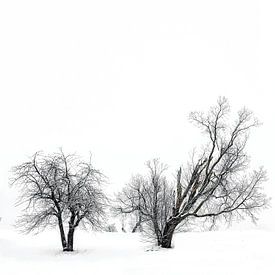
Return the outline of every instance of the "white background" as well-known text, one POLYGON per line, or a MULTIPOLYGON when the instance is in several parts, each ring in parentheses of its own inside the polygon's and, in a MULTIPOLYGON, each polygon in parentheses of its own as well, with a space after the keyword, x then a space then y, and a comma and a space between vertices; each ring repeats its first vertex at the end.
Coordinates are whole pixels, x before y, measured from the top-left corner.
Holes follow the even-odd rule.
MULTIPOLYGON (((66 153, 76 152, 85 157, 92 152, 95 165, 109 177, 111 190, 116 190, 126 183, 131 174, 142 170, 146 160, 157 156, 170 166, 171 175, 179 165, 186 163, 193 148, 201 145, 201 133, 188 122, 188 113, 193 110, 205 110, 217 100, 218 96, 227 96, 234 112, 244 105, 255 112, 264 125, 252 132, 248 149, 252 159, 252 168, 263 164, 268 171, 267 191, 273 196, 274 167, 275 115, 273 95, 275 70, 274 7, 269 1, 241 0, 151 1, 115 1, 111 0, 91 1, 26 1, 0 0, 0 214, 5 222, 13 222, 15 214, 13 205, 15 190, 8 188, 11 167, 24 161, 36 151, 41 150, 47 153, 54 152, 61 146, 66 153)), ((266 221, 272 223, 272 216, 266 214, 266 221)))

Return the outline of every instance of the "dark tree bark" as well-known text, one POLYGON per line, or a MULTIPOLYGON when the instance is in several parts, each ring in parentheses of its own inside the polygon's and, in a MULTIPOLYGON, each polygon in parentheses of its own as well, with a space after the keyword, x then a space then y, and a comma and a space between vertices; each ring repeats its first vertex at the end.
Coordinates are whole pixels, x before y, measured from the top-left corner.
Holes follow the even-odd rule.
POLYGON ((61 217, 58 217, 58 223, 60 234, 62 246, 63 250, 66 249, 67 245, 67 243, 64 230, 62 219, 61 217))
POLYGON ((177 226, 180 222, 181 221, 174 220, 173 221, 167 222, 164 228, 162 237, 159 245, 164 248, 171 248, 172 238, 175 230, 177 226))
POLYGON ((79 222, 78 220, 76 225, 75 223, 76 217, 75 211, 71 210, 71 216, 69 222, 69 228, 67 236, 67 245, 65 249, 62 250, 72 252, 73 250, 74 237, 74 233, 75 229, 79 222))
POLYGON ((69 229, 67 237, 67 247, 63 250, 66 251, 72 252, 74 249, 74 245, 73 247, 74 241, 74 233, 75 229, 76 228, 73 227, 69 228, 69 229))
POLYGON ((137 230, 141 225, 141 221, 138 221, 135 225, 133 229, 132 228, 132 233, 135 233, 137 230))

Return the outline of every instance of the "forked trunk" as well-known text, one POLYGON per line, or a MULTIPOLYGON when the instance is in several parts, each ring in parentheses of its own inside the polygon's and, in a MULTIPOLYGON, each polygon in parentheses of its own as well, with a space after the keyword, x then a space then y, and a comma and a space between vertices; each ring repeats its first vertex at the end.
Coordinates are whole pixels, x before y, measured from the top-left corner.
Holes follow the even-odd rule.
POLYGON ((75 229, 76 225, 75 224, 75 220, 76 216, 74 211, 71 211, 71 216, 69 222, 69 230, 67 236, 67 245, 65 249, 62 250, 65 251, 69 251, 69 252, 73 251, 74 234, 75 229))

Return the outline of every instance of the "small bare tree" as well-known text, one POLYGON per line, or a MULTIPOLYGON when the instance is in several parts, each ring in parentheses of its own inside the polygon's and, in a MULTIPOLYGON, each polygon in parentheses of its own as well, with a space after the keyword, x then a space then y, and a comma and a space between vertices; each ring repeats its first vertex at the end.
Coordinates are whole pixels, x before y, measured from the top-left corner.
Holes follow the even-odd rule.
POLYGON ((117 194, 116 193, 115 204, 112 208, 112 212, 116 215, 120 215, 123 222, 123 227, 125 231, 125 221, 129 219, 132 226, 132 233, 135 233, 137 230, 142 228, 142 225, 147 219, 139 210, 141 202, 141 197, 140 193, 141 191, 141 187, 144 182, 144 178, 140 175, 134 175, 131 179, 128 185, 124 187, 122 191, 117 194))
POLYGON ((26 233, 33 231, 43 230, 45 227, 58 225, 61 239, 62 246, 64 251, 73 251, 74 235, 75 230, 81 223, 84 227, 87 223, 97 230, 101 226, 104 216, 104 212, 106 201, 106 197, 102 190, 102 184, 104 181, 104 176, 97 170, 93 168, 91 161, 87 162, 82 162, 76 155, 64 155, 62 151, 51 155, 44 155, 41 153, 36 153, 31 160, 13 168, 14 177, 12 181, 12 185, 17 185, 20 189, 21 194, 17 203, 25 206, 24 213, 18 221, 17 225, 26 233), (68 222, 68 232, 66 237, 64 226, 65 222, 68 222))
POLYGON ((173 203, 173 190, 169 186, 167 181, 163 174, 167 167, 161 163, 156 158, 154 160, 147 162, 148 174, 147 176, 138 175, 133 177, 131 181, 127 186, 123 188, 122 192, 118 193, 116 199, 116 204, 114 208, 116 213, 125 215, 126 214, 131 215, 134 213, 138 218, 133 230, 134 232, 139 226, 143 225, 143 230, 142 230, 146 237, 156 240, 159 246, 161 243, 161 235, 168 217, 171 215, 171 207, 173 203))
POLYGON ((224 218, 226 222, 230 222, 235 218, 242 218, 247 215, 254 221, 259 210, 268 205, 268 200, 261 190, 261 185, 266 179, 265 172, 262 168, 249 174, 247 171, 249 160, 248 156, 245 150, 249 134, 250 129, 259 125, 258 121, 254 118, 252 113, 245 108, 239 111, 235 123, 231 125, 227 122, 228 115, 230 111, 229 104, 225 98, 220 98, 216 106, 212 107, 207 114, 196 112, 190 113, 190 120, 199 126, 209 139, 202 152, 196 159, 194 156, 192 161, 185 170, 179 169, 178 173, 176 193, 172 214, 167 221, 162 232, 161 239, 161 246, 165 248, 170 248, 173 235, 177 226, 186 220, 195 218, 206 219, 215 224, 218 218, 224 218))

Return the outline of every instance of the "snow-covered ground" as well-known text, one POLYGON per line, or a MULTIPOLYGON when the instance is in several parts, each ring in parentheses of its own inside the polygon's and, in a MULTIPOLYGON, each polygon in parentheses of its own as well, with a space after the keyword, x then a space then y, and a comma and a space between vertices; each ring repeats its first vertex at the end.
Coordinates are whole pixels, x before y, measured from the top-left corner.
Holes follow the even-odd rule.
POLYGON ((172 175, 181 164, 186 163, 193 148, 201 148, 200 136, 187 119, 190 111, 208 109, 220 95, 227 97, 235 111, 244 105, 252 110, 264 125, 250 137, 249 148, 253 169, 263 165, 268 171, 267 195, 274 198, 275 191, 274 150, 275 131, 274 116, 275 66, 274 1, 246 0, 220 1, 216 0, 176 1, 143 0, 139 1, 116 0, 88 1, 50 0, 46 1, 24 0, 0 1, 0 109, 1 125, 0 146, 0 214, 3 218, 0 224, 0 275, 64 275, 124 275, 146 274, 185 275, 239 275, 275 275, 275 210, 265 219, 267 226, 235 228, 227 231, 182 233, 175 236, 173 249, 166 250, 153 247, 141 241, 139 234, 76 232, 75 253, 62 253, 58 231, 46 231, 38 235, 20 235, 12 228, 5 227, 3 222, 12 223, 18 212, 14 206, 16 191, 8 186, 11 167, 20 164, 37 151, 54 152, 61 146, 66 153, 75 153, 88 158, 90 150, 95 157, 95 166, 107 175, 111 183, 108 188, 111 193, 121 188, 129 179, 131 174, 142 172, 144 162, 155 157, 168 164, 172 175))
POLYGON ((142 242, 139 234, 123 233, 92 233, 81 231, 76 232, 75 253, 63 253, 60 249, 58 231, 47 231, 37 235, 22 235, 17 233, 12 229, 0 228, 0 274, 5 275, 26 274, 30 275, 49 274, 92 274, 96 275, 115 274, 122 275, 127 274, 170 274, 174 275, 179 274, 200 274, 222 275, 253 274, 275 274, 274 248, 275 244, 275 235, 273 230, 258 229, 252 230, 233 230, 210 232, 200 232, 180 233, 175 236, 175 248, 167 250, 154 247, 142 242))

